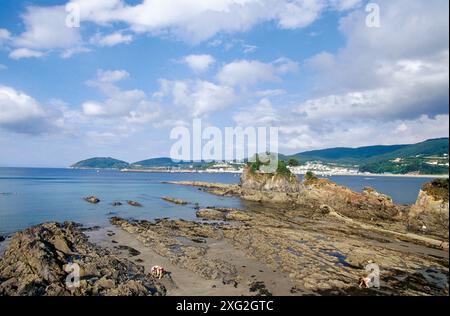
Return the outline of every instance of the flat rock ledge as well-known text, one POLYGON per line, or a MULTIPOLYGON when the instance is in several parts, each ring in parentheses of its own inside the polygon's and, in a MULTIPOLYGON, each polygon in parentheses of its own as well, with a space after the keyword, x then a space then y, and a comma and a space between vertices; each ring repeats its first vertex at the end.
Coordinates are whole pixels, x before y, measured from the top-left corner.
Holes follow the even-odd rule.
POLYGON ((144 268, 127 260, 118 258, 107 250, 94 245, 89 242, 87 236, 82 233, 79 226, 69 221, 63 224, 55 223, 47 223, 26 229, 13 235, 3 257, 0 261, 0 296, 140 296, 165 295, 166 289, 149 275, 144 274, 144 268), (75 271, 67 264, 78 264, 80 275, 78 287, 66 282, 67 277, 71 281, 70 273, 75 271))

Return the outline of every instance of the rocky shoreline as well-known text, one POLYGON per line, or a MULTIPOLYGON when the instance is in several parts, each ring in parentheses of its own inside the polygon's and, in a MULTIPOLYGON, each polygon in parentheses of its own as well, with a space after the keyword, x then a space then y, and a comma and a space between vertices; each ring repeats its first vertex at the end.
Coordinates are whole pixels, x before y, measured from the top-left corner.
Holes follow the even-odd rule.
MULTIPOLYGON (((49 223, 26 229, 10 237, 8 247, 0 261, 0 295, 299 295, 448 295, 449 256, 448 251, 448 185, 442 182, 434 182, 423 188, 415 205, 410 208, 395 205, 390 198, 369 188, 357 193, 311 174, 301 182, 293 175, 273 175, 246 171, 239 185, 234 185, 183 181, 175 184, 193 186, 212 194, 240 197, 244 202, 244 209, 210 207, 196 209, 197 220, 160 219, 152 221, 126 219, 114 216, 110 220, 112 227, 101 238, 102 242, 92 243, 86 235, 97 231, 84 229, 73 223, 49 223), (81 286, 69 289, 65 281, 67 264, 77 263, 81 270, 81 286), (379 268, 380 288, 361 288, 359 280, 368 275, 367 266, 379 268), (168 272, 162 280, 156 279, 148 272, 153 264, 163 264, 168 272)), ((177 204, 182 202, 166 196, 165 201, 177 204)))
POLYGON ((63 224, 49 223, 29 228, 12 236, 10 243, 0 262, 0 295, 6 296, 131 296, 165 295, 165 288, 151 276, 144 274, 144 268, 127 260, 118 258, 106 249, 93 245, 82 232, 79 226, 73 223, 67 222, 63 224), (74 264, 79 267, 80 277, 79 284, 69 283, 67 278, 74 264))

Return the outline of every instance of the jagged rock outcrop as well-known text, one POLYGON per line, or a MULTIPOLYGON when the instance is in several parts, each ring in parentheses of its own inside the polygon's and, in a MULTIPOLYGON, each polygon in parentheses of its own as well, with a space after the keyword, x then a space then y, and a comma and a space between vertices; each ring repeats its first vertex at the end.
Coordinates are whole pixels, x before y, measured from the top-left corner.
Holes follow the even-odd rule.
POLYGON ((408 217, 410 229, 433 235, 448 237, 449 221, 449 179, 436 179, 434 181, 424 184, 421 189, 415 203, 411 208, 408 217))
POLYGON ((364 188, 361 193, 352 191, 348 188, 339 185, 327 179, 321 179, 313 177, 305 177, 302 182, 300 188, 300 192, 298 202, 302 204, 318 206, 325 204, 345 215, 349 217, 372 221, 378 219, 391 220, 399 216, 399 211, 390 197, 380 193, 371 188, 364 188))
POLYGON ((29 228, 14 235, 0 262, 0 295, 28 296, 61 295, 67 296, 104 295, 136 296, 159 295, 165 295, 165 288, 150 276, 144 274, 144 268, 127 260, 115 257, 108 250, 92 245, 76 224, 67 222, 63 224, 49 223, 29 228), (80 275, 79 286, 72 287, 66 280, 71 270, 66 271, 68 264, 78 264, 80 275))
POLYGON ((243 199, 262 202, 265 201, 283 203, 291 202, 295 200, 299 192, 299 184, 298 177, 293 174, 269 173, 264 173, 257 171, 253 171, 248 165, 244 170, 241 176, 239 185, 241 190, 240 194, 243 199))
POLYGON ((5 239, 1 234, 0 237, 0 242, 4 241, 5 239))

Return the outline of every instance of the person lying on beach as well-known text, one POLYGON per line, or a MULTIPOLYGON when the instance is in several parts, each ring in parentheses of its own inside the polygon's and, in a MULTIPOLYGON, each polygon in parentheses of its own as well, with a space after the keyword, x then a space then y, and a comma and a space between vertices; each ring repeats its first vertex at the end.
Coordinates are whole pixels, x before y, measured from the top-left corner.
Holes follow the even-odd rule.
POLYGON ((165 272, 166 272, 164 268, 160 266, 156 265, 151 268, 151 274, 155 277, 159 278, 160 279, 164 276, 165 272))

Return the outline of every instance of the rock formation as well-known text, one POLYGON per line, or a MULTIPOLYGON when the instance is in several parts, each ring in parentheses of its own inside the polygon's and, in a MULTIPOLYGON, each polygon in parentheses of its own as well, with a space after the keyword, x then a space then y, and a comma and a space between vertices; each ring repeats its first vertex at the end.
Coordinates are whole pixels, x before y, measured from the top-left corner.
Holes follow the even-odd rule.
POLYGON ((299 182, 297 177, 293 174, 270 173, 266 173, 255 171, 248 165, 244 170, 240 180, 240 194, 243 199, 261 202, 264 201, 282 203, 286 203, 295 200, 299 192, 299 182))
POLYGON ((140 203, 135 201, 130 200, 126 202, 131 206, 138 207, 142 207, 142 203, 141 205, 140 203))
POLYGON ((168 202, 180 205, 184 205, 188 204, 187 202, 180 199, 169 197, 165 196, 167 197, 162 197, 162 199, 168 202))
POLYGON ((81 296, 90 295, 119 295, 123 296, 136 295, 141 296, 165 294, 165 289, 150 276, 144 274, 144 268, 127 260, 119 259, 106 250, 92 245, 76 224, 67 222, 63 224, 49 223, 29 228, 14 235, 0 262, 0 295, 38 296, 49 295, 81 296), (79 286, 72 287, 66 280, 72 270, 68 269, 68 264, 78 264, 80 275, 79 286))
POLYGON ((421 189, 414 205, 412 206, 408 216, 410 228, 416 231, 420 231, 434 235, 448 237, 449 221, 449 179, 436 179, 434 181, 424 184, 421 189))
POLYGON ((378 192, 371 188, 364 188, 361 193, 355 192, 346 187, 340 186, 333 182, 327 179, 321 179, 313 177, 305 177, 302 182, 300 188, 300 193, 298 201, 301 204, 312 205, 317 207, 325 204, 337 210, 348 217, 362 219, 372 221, 377 219, 390 220, 394 219, 400 213, 391 198, 378 192))
POLYGON ((95 204, 99 203, 100 201, 97 197, 93 196, 88 196, 90 197, 85 197, 84 200, 90 203, 95 204))
POLYGON ((365 188, 361 193, 355 192, 345 187, 339 185, 327 179, 320 179, 315 177, 311 172, 304 176, 303 181, 299 184, 297 176, 290 174, 283 174, 277 173, 271 174, 256 172, 247 166, 242 174, 240 184, 240 195, 243 199, 257 201, 265 201, 280 203, 291 203, 303 205, 311 205, 318 208, 321 206, 326 205, 337 210, 343 214, 351 217, 369 220, 384 219, 392 219, 400 213, 391 198, 378 192, 371 188, 365 188))

